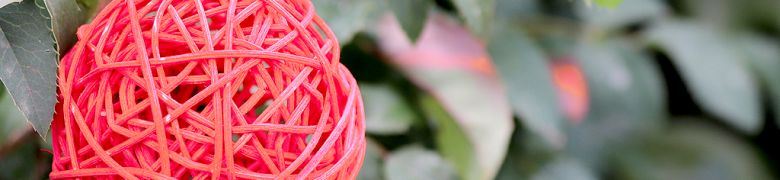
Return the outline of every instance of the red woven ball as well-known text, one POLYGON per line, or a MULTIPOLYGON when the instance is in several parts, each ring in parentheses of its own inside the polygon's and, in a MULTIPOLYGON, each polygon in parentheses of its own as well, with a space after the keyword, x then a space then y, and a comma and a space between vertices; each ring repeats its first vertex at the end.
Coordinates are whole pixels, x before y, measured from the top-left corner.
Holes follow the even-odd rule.
POLYGON ((339 63, 339 45, 332 31, 316 13, 309 0, 115 0, 104 8, 91 23, 80 28, 78 33, 79 41, 61 61, 59 69, 59 102, 52 128, 54 161, 51 179, 78 178, 173 179, 313 179, 354 179, 361 167, 365 148, 363 109, 357 84, 346 68, 339 63))

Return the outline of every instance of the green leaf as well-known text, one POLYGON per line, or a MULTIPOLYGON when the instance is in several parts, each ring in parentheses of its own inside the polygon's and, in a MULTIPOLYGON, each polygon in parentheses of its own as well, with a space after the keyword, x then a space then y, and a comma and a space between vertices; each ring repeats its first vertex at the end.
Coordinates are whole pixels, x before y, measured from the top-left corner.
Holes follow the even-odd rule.
POLYGON ((436 126, 434 131, 437 148, 445 158, 453 162, 462 179, 479 179, 479 173, 475 157, 473 144, 468 141, 469 139, 461 127, 457 123, 432 96, 425 96, 420 98, 420 103, 428 118, 431 119, 436 126))
POLYGON ((75 0, 77 4, 81 5, 86 11, 85 16, 86 14, 86 19, 90 20, 99 12, 113 0, 75 0))
POLYGON ((597 5, 608 8, 612 8, 613 9, 618 7, 623 1, 624 0, 594 0, 597 5))
POLYGON ((742 179, 761 180, 776 179, 771 176, 771 172, 756 149, 748 142, 740 139, 738 135, 732 134, 699 120, 683 119, 672 119, 677 123, 668 131, 642 141, 636 141, 616 154, 614 169, 615 179, 649 180, 654 179, 742 179))
POLYGON ((566 142, 562 132, 564 120, 560 111, 557 98, 556 91, 552 82, 551 74, 548 62, 544 54, 519 28, 513 27, 495 27, 494 35, 488 46, 488 50, 501 78, 507 89, 510 102, 515 113, 523 124, 532 131, 540 135, 551 144, 557 146, 561 146, 566 142))
POLYGON ((569 143, 566 151, 598 171, 603 168, 606 157, 611 154, 612 147, 625 142, 629 142, 640 136, 657 132, 664 125, 662 120, 666 118, 666 90, 659 67, 654 60, 634 48, 628 43, 616 39, 601 43, 582 43, 574 52, 574 58, 583 70, 589 88, 590 110, 586 119, 582 122, 568 128, 569 143))
POLYGON ((463 131, 467 138, 461 140, 472 144, 479 179, 493 179, 498 171, 505 156, 512 130, 514 128, 511 111, 505 92, 496 74, 483 45, 455 20, 441 14, 431 13, 425 29, 415 47, 405 40, 403 31, 396 21, 383 21, 378 28, 378 42, 382 52, 388 56, 388 61, 395 66, 416 85, 435 98, 463 131))
MULTIPOLYGON (((769 94, 771 99, 773 111, 776 114, 780 113, 780 77, 780 51, 779 53, 780 47, 775 41, 770 41, 771 38, 753 34, 743 33, 734 41, 734 47, 738 48, 748 59, 752 68, 762 83, 764 87, 769 94)), ((779 126, 780 124, 780 116, 775 115, 775 120, 779 126)))
POLYGON ((454 5, 460 13, 460 15, 464 20, 466 25, 471 32, 473 34, 483 39, 488 39, 490 35, 490 29, 492 25, 494 19, 495 13, 495 0, 452 0, 454 5))
POLYGON ((650 39, 659 45, 669 56, 684 80, 694 99, 705 111, 721 118, 731 125, 745 133, 757 133, 761 128, 763 116, 759 93, 754 78, 740 55, 720 33, 709 27, 685 22, 677 22, 671 21, 659 24, 649 34, 650 39))
POLYGON ((427 150, 419 146, 411 145, 392 152, 388 157, 385 166, 384 172, 388 180, 452 180, 457 179, 455 172, 451 165, 437 154, 435 152, 427 150))
POLYGON ((562 157, 559 158, 549 163, 542 168, 537 174, 533 176, 533 180, 594 180, 598 179, 597 176, 581 163, 575 159, 562 157))
POLYGON ((430 0, 393 0, 393 2, 389 3, 396 17, 399 21, 402 27, 406 33, 408 38, 413 42, 415 42, 421 33, 424 27, 425 21, 427 18, 428 12, 430 5, 430 0))
POLYGON ((54 38, 51 31, 51 22, 42 0, 26 0, 20 3, 16 3, 0 8, 0 79, 5 85, 14 101, 29 122, 33 124, 33 128, 40 134, 45 137, 52 119, 56 100, 56 77, 58 57, 54 38))
POLYGON ((66 53, 72 45, 74 45, 77 39, 76 34, 78 27, 86 22, 88 11, 77 4, 76 0, 45 0, 45 4, 51 18, 51 25, 57 47, 58 53, 61 55, 66 53))
POLYGON ((583 3, 576 9, 580 17, 582 17, 588 26, 605 30, 612 30, 616 28, 620 28, 640 22, 644 20, 653 20, 651 19, 662 17, 668 14, 669 9, 663 0, 626 0, 621 6, 620 8, 613 9, 593 8, 588 6, 583 3))
POLYGON ((381 15, 386 12, 385 8, 386 3, 385 0, 312 0, 318 15, 325 20, 329 27, 332 29, 342 46, 348 44, 356 34, 374 25, 373 23, 377 21, 381 15))
POLYGON ((400 94, 392 89, 392 87, 386 84, 360 84, 361 93, 363 97, 364 106, 366 118, 366 132, 373 134, 385 135, 402 134, 408 131, 415 119, 415 115, 409 104, 405 103, 404 100, 400 94))
POLYGON ((29 125, 26 121, 23 115, 15 105, 10 97, 7 92, 3 90, 2 84, 0 84, 0 147, 6 144, 9 138, 17 138, 21 135, 29 131, 29 125))
POLYGON ((382 157, 383 151, 382 147, 375 141, 373 139, 367 138, 366 143, 366 150, 364 159, 363 164, 358 175, 357 180, 378 180, 383 179, 383 161, 382 157))

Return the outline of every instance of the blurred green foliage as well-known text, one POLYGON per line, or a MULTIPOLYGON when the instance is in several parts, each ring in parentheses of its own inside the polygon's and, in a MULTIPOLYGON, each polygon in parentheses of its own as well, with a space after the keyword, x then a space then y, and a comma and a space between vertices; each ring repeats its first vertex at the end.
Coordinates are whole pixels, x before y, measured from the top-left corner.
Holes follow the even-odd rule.
POLYGON ((31 126, 26 122, 24 117, 5 90, 5 87, 0 83, 0 111, 0 179, 40 179, 46 177, 51 165, 51 155, 45 152, 41 151, 40 138, 32 130, 31 126))
MULTIPOLYGON (((780 28, 780 0, 735 1, 729 0, 405 0, 313 0, 318 12, 336 33, 343 48, 342 61, 358 79, 365 104, 368 148, 359 179, 727 179, 775 179, 780 159, 779 149, 773 145, 780 134, 780 28), (574 64, 583 77, 555 77, 555 65, 562 62, 574 64), (573 101, 564 93, 581 93, 588 99, 584 105, 573 101), (588 109, 581 119, 567 113, 571 107, 588 109), (583 79, 586 87, 571 86, 567 80, 583 79)), ((40 150, 47 144, 31 136, 30 129, 3 88, 0 91, 0 179, 44 179, 51 155, 40 150)), ((102 1, 78 1, 88 7, 99 8, 102 1)))
MULTIPOLYGON (((378 93, 377 87, 385 87, 385 97, 402 99, 403 103, 392 102, 378 97, 366 97, 366 103, 386 104, 384 109, 367 110, 367 115, 377 117, 366 121, 378 124, 382 120, 389 125, 371 127, 367 134, 388 154, 406 150, 409 145, 435 150, 459 171, 474 171, 460 166, 470 155, 460 142, 472 141, 467 133, 454 133, 481 128, 465 124, 454 106, 480 106, 452 100, 462 97, 444 95, 436 88, 452 84, 460 84, 457 89, 482 88, 483 93, 470 93, 474 98, 492 94, 485 86, 455 74, 445 75, 444 69, 468 74, 473 67, 453 67, 452 62, 464 61, 433 53, 419 53, 426 50, 457 49, 463 46, 441 45, 431 48, 435 34, 449 34, 438 31, 436 16, 441 14, 460 19, 460 25, 481 41, 478 46, 488 53, 497 76, 487 77, 499 79, 506 94, 502 95, 509 103, 493 103, 492 108, 509 107, 516 122, 511 140, 489 142, 508 144, 507 153, 496 176, 469 176, 467 172, 460 172, 458 179, 763 179, 774 177, 772 170, 778 157, 772 153, 771 139, 777 136, 776 110, 777 78, 774 72, 780 70, 780 49, 776 40, 780 26, 780 13, 768 11, 764 6, 778 7, 780 2, 762 1, 742 4, 730 1, 652 0, 603 1, 529 0, 496 0, 494 9, 487 35, 473 28, 474 21, 457 1, 438 0, 430 11, 423 32, 415 39, 415 25, 397 14, 397 23, 390 14, 378 19, 378 28, 367 28, 353 42, 346 45, 374 57, 351 59, 352 55, 345 54, 345 64, 354 69, 369 67, 385 69, 376 73, 355 70, 356 78, 371 77, 372 81, 364 81, 363 88, 378 93), (551 67, 558 62, 573 62, 582 72, 587 85, 587 114, 582 121, 571 119, 564 108, 570 102, 563 98, 557 88, 568 87, 552 77, 551 67), (419 74, 447 76, 433 80, 420 80, 419 74), (412 113, 398 110, 397 104, 406 104, 412 113), (407 37, 392 35, 396 31, 406 31, 407 37), (401 24, 401 28, 383 25, 389 22, 401 24), (397 38, 411 38, 400 43, 391 43, 397 38), (392 45, 407 46, 410 50, 404 51, 392 45), (401 118, 389 118, 388 111, 401 118)), ((385 171, 385 175, 365 179, 381 179, 409 172, 385 171)), ((502 120, 482 117, 481 123, 494 123, 502 120)), ((491 174, 490 169, 477 169, 477 173, 491 174)), ((389 156, 385 154, 379 158, 386 165, 389 156)), ((368 170, 378 168, 367 163, 368 170)), ((428 177, 418 179, 436 178, 434 172, 428 177)), ((471 142, 472 149, 481 146, 471 142)), ((458 36, 448 36, 453 39, 463 39, 458 36)))

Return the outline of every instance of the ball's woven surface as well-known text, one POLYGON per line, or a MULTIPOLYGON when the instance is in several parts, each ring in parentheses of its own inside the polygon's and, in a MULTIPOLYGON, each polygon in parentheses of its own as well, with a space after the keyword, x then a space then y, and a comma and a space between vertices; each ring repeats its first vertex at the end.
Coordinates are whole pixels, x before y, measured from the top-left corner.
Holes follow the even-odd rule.
POLYGON ((115 0, 99 13, 92 23, 79 28, 79 42, 61 61, 59 71, 59 101, 52 127, 53 151, 54 157, 52 179, 75 178, 175 179, 313 179, 354 179, 362 164, 365 145, 362 101, 355 81, 346 68, 339 63, 339 44, 331 31, 315 13, 314 8, 309 0, 115 0))

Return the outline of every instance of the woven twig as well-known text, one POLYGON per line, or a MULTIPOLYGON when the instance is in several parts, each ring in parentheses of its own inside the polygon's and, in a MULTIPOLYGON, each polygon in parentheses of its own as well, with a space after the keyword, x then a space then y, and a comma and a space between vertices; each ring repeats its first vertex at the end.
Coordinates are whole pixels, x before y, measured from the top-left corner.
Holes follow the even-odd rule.
POLYGON ((176 179, 242 179, 354 179, 361 167, 365 146, 362 102, 355 80, 339 60, 340 47, 332 31, 316 13, 309 0, 116 0, 105 7, 90 24, 82 26, 78 32, 79 42, 61 61, 59 71, 59 101, 52 127, 54 161, 51 179, 75 178, 176 179))

